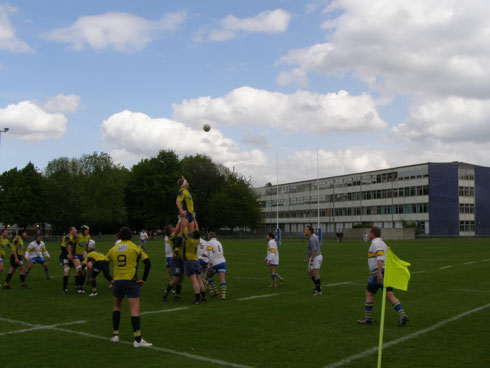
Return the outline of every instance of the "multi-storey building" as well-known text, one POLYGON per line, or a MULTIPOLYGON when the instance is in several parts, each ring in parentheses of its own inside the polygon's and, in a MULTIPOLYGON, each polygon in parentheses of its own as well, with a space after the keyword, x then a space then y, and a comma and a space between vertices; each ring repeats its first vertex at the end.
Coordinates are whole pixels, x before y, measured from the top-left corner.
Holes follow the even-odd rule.
POLYGON ((490 168, 461 162, 427 163, 346 175, 275 185, 268 185, 256 189, 262 205, 267 231, 272 231, 278 223, 281 230, 287 234, 300 233, 306 225, 321 226, 322 232, 335 233, 358 224, 370 224, 384 228, 401 228, 408 223, 416 224, 421 234, 448 236, 463 236, 490 235, 490 168))

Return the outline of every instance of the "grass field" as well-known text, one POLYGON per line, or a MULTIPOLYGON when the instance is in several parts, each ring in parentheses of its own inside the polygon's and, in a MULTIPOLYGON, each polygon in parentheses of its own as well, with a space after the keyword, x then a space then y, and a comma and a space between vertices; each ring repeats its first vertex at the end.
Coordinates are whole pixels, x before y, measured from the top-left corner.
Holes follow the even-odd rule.
MULTIPOLYGON (((368 274, 367 261, 367 243, 346 241, 340 245, 331 241, 323 245, 324 262, 321 273, 324 295, 319 297, 312 297, 313 284, 306 275, 305 242, 287 239, 281 248, 279 272, 286 280, 283 287, 268 290, 270 279, 263 261, 266 251, 266 239, 246 240, 224 239, 223 243, 228 267, 228 301, 213 300, 203 305, 190 306, 193 296, 189 280, 184 280, 183 303, 161 302, 161 293, 169 278, 164 267, 164 246, 161 240, 149 242, 148 251, 153 266, 148 282, 142 290, 142 312, 157 312, 141 315, 143 337, 154 344, 153 349, 136 349, 125 343, 114 344, 109 341, 112 331, 112 294, 101 274, 98 278, 99 297, 91 298, 73 293, 73 276, 70 277, 70 295, 61 295, 62 270, 57 261, 59 245, 53 241, 47 244, 51 254, 50 269, 53 280, 45 280, 43 269, 37 264, 27 280, 32 290, 21 290, 17 273, 11 281, 12 290, 0 290, 0 367, 208 367, 218 365, 260 367, 322 367, 331 366, 376 367, 379 325, 367 326, 359 325, 354 322, 363 316, 364 292, 368 274)), ((399 257, 410 262, 412 275, 408 292, 396 292, 411 320, 407 327, 396 327, 398 319, 391 306, 387 306, 384 342, 393 344, 383 350, 383 366, 388 367, 489 367, 490 283, 490 239, 433 239, 425 240, 388 242, 399 257)), ((121 340, 132 342, 132 332, 127 304, 125 300, 121 322, 121 340)), ((97 250, 105 252, 111 246, 111 241, 98 241, 97 250)), ((379 319, 381 300, 377 294, 374 316, 379 319)), ((0 277, 3 283, 9 266, 8 261, 0 277)))

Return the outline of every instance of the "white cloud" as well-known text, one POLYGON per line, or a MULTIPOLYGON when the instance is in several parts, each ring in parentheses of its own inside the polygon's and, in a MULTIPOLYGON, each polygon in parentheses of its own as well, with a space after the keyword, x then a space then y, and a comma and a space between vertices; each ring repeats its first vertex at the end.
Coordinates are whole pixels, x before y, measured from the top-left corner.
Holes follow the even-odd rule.
POLYGON ((67 95, 63 94, 58 94, 57 96, 49 98, 44 105, 42 105, 43 109, 48 112, 71 113, 73 113, 77 111, 80 105, 80 96, 72 94, 67 95))
MULTIPOLYGON (((236 37, 239 32, 257 32, 273 34, 281 33, 287 30, 291 16, 291 14, 282 9, 276 9, 262 12, 253 17, 243 18, 238 18, 233 15, 229 15, 218 22, 218 28, 211 30, 207 36, 207 41, 225 41, 236 37)), ((201 34, 198 38, 203 39, 204 35, 201 34)))
MULTIPOLYGON (((293 73, 298 74, 297 67, 305 73, 314 72, 333 75, 354 70, 356 75, 369 82, 372 88, 386 91, 417 94, 421 96, 430 95, 446 96, 455 95, 469 97, 490 98, 490 47, 490 24, 487 19, 490 12, 490 3, 486 0, 474 0, 470 2, 464 2, 453 0, 436 0, 432 1, 420 0, 403 1, 387 0, 367 1, 361 0, 334 0, 325 11, 327 16, 333 16, 340 11, 341 15, 325 22, 323 26, 329 33, 329 40, 303 49, 292 50, 280 60, 282 63, 294 65, 293 73)), ((287 80, 284 72, 281 80, 287 80)), ((294 74, 289 80, 295 81, 294 74)))
POLYGON ((136 158, 148 157, 154 155, 163 149, 173 150, 181 156, 201 153, 209 155, 214 160, 230 168, 242 165, 259 166, 265 163, 265 156, 259 149, 247 151, 242 150, 236 142, 223 136, 221 132, 213 127, 210 132, 206 133, 201 129, 193 129, 180 122, 163 118, 152 118, 145 114, 126 110, 115 114, 104 120, 101 126, 102 134, 105 141, 116 149, 111 153, 115 159, 123 162, 132 161, 136 158))
POLYGON ((9 15, 17 11, 18 9, 8 4, 0 4, 0 50, 6 50, 14 52, 26 52, 31 51, 30 46, 25 42, 18 38, 15 34, 15 30, 9 19, 9 15))
POLYGON ((209 97, 200 97, 195 99, 185 100, 180 104, 173 104, 174 114, 174 119, 186 122, 196 127, 200 125, 204 119, 220 125, 239 125, 244 127, 253 126, 269 126, 290 132, 296 132, 319 133, 324 134, 334 131, 360 131, 385 129, 388 125, 379 117, 373 98, 365 93, 359 96, 351 96, 345 90, 337 93, 319 94, 299 90, 293 94, 286 94, 256 89, 249 87, 241 87, 230 92, 223 97, 213 99, 209 97))
POLYGON ((66 131, 67 118, 63 114, 57 113, 53 114, 47 112, 31 101, 23 101, 16 104, 9 105, 5 108, 0 110, 0 126, 10 128, 8 135, 16 137, 23 140, 45 140, 60 139, 66 131))
POLYGON ((45 35, 46 38, 57 42, 70 44, 75 49, 82 49, 87 45, 97 50, 101 50, 111 48, 117 51, 136 51, 144 49, 152 40, 159 36, 164 32, 176 29, 179 25, 185 21, 187 14, 184 10, 179 12, 171 13, 165 15, 157 21, 150 20, 127 13, 115 12, 111 12, 98 15, 80 17, 75 23, 68 27, 55 29, 45 35))
POLYGON ((392 136, 396 139, 407 144, 424 144, 438 142, 445 144, 453 144, 453 142, 482 143, 490 141, 490 99, 483 100, 473 99, 467 99, 460 97, 450 97, 445 99, 440 99, 413 106, 410 112, 410 118, 405 122, 397 126, 392 129, 392 136))

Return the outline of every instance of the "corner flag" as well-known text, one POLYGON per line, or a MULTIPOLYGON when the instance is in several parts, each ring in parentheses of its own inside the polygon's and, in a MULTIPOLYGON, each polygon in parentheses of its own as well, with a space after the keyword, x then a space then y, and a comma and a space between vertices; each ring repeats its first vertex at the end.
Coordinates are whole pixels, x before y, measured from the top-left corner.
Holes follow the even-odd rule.
POLYGON ((391 251, 390 247, 388 247, 386 256, 385 265, 385 270, 384 287, 391 287, 402 290, 407 291, 409 279, 410 279, 410 273, 408 268, 411 264, 407 262, 400 259, 391 251))

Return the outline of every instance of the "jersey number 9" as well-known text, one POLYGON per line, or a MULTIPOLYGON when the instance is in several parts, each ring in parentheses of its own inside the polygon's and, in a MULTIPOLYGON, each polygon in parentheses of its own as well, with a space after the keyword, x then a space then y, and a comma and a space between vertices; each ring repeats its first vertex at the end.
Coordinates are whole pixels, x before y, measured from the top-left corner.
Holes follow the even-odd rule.
POLYGON ((122 255, 118 255, 117 258, 118 263, 118 267, 122 267, 126 266, 126 255, 120 254, 122 255))

